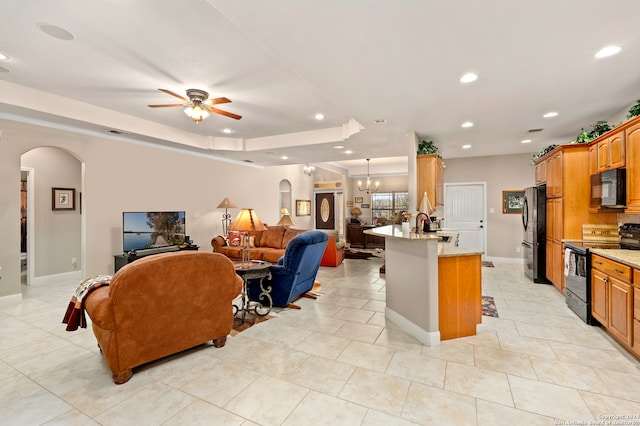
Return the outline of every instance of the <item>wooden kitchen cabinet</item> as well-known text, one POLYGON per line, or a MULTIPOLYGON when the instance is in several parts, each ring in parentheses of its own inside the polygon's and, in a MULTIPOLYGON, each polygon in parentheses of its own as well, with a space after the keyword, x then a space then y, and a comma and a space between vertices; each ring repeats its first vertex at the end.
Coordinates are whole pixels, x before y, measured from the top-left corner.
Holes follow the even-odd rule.
POLYGON ((632 346, 632 339, 633 335, 632 331, 633 309, 633 288, 630 284, 612 277, 609 277, 609 331, 616 337, 625 342, 628 346, 632 346))
POLYGON ((546 183, 546 171, 547 161, 541 161, 535 165, 535 184, 537 185, 541 185, 546 183))
POLYGON ((562 149, 557 151, 552 151, 551 157, 547 160, 546 171, 547 171, 546 178, 547 187, 546 192, 547 198, 552 198, 561 197, 563 194, 563 153, 562 149))
POLYGON ((635 353, 640 356, 640 270, 634 268, 633 274, 634 276, 633 281, 634 285, 633 292, 633 319, 632 323, 633 333, 633 344, 632 348, 635 353))
POLYGON ((563 237, 563 198, 547 199, 546 208, 547 219, 546 224, 546 239, 547 237, 546 252, 547 259, 546 268, 546 276, 558 290, 563 291, 565 287, 564 280, 564 266, 563 245, 562 241, 563 237))
POLYGON ((589 175, 593 175, 598 173, 598 144, 594 144, 589 147, 589 175))
POLYGON ((628 266, 592 253, 591 291, 592 303, 592 314, 609 333, 613 337, 628 348, 632 349, 634 342, 634 290, 632 284, 632 268, 628 266))
POLYGON ((627 178, 626 182, 627 198, 627 213, 640 213, 640 116, 633 125, 625 129, 627 168, 627 178))
POLYGON ((441 158, 434 154, 417 155, 417 191, 418 204, 417 209, 419 210, 419 204, 422 202, 425 191, 427 193, 430 202, 433 208, 444 204, 444 164, 441 158))
POLYGON ((620 168, 625 166, 625 131, 619 131, 597 143, 598 172, 606 171, 610 169, 620 168))
POLYGON ((608 286, 607 275, 594 269, 593 268, 591 275, 591 296, 592 316, 602 324, 608 324, 608 307, 609 303, 608 298, 608 286))
POLYGON ((565 292, 564 263, 564 254, 562 246, 562 240, 582 240, 582 224, 617 224, 617 214, 600 212, 590 209, 590 164, 593 154, 592 145, 584 144, 571 144, 557 147, 537 162, 546 161, 547 206, 546 219, 547 232, 546 239, 546 269, 547 277, 559 291, 565 292))

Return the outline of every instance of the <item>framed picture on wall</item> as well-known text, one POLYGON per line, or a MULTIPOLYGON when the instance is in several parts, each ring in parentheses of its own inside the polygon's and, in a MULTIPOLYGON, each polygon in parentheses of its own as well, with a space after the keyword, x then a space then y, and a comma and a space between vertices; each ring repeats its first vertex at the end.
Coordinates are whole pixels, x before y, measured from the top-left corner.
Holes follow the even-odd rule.
POLYGON ((362 203, 363 201, 363 197, 355 197, 355 203, 362 203))
POLYGON ((503 214, 521 214, 524 204, 524 191, 516 190, 507 190, 502 192, 503 196, 503 214))
POLYGON ((59 210, 75 210, 75 189, 69 188, 52 188, 52 210, 56 211, 59 210))
POLYGON ((370 208, 370 204, 366 203, 366 205, 364 202, 362 205, 361 203, 361 208, 370 208))
POLYGON ((354 202, 352 201, 346 201, 346 207, 353 207, 354 202))
POLYGON ((296 216, 309 216, 311 215, 310 208, 310 200, 296 200, 296 216))

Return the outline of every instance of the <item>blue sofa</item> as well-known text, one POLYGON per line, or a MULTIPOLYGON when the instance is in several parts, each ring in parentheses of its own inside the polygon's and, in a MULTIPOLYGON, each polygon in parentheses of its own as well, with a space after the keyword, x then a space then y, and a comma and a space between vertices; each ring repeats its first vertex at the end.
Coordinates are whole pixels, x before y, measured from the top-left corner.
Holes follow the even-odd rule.
MULTIPOLYGON (((271 296, 275 307, 286 307, 293 301, 312 289, 329 238, 326 232, 311 230, 302 233, 294 237, 287 246, 284 255, 271 268, 271 280, 264 282, 265 286, 271 286, 271 296)), ((258 280, 252 280, 249 284, 249 292, 251 300, 256 300, 260 292, 258 280)))

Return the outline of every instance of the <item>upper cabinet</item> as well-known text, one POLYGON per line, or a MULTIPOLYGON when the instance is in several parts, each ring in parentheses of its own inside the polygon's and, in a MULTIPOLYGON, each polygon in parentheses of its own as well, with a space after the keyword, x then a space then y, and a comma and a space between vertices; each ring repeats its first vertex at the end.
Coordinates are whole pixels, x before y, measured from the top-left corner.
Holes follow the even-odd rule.
POLYGON ((625 129, 627 168, 626 178, 627 200, 627 213, 640 213, 640 121, 636 120, 635 124, 630 126, 625 129))
POLYGON ((546 192, 547 198, 553 198, 562 197, 563 193, 563 149, 556 149, 550 153, 550 157, 546 161, 546 185, 547 183, 546 192))
POLYGON ((541 161, 535 165, 535 181, 536 185, 546 184, 546 171, 547 161, 545 160, 546 161, 541 161))
POLYGON ((435 154, 424 154, 417 156, 417 193, 418 203, 421 203, 425 191, 433 208, 444 204, 444 165, 442 159, 435 154))
POLYGON ((610 169, 625 167, 625 131, 618 131, 593 145, 597 145, 597 158, 598 172, 606 171, 610 169))

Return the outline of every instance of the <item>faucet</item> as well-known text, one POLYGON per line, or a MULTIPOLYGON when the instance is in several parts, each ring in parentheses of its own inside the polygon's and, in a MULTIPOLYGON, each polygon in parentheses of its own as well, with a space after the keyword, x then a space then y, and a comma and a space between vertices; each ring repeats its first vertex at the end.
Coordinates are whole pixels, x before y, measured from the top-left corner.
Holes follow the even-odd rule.
POLYGON ((416 234, 421 234, 423 229, 420 223, 420 218, 421 216, 425 216, 430 223, 430 219, 429 217, 426 213, 422 212, 419 212, 416 216, 416 234))

